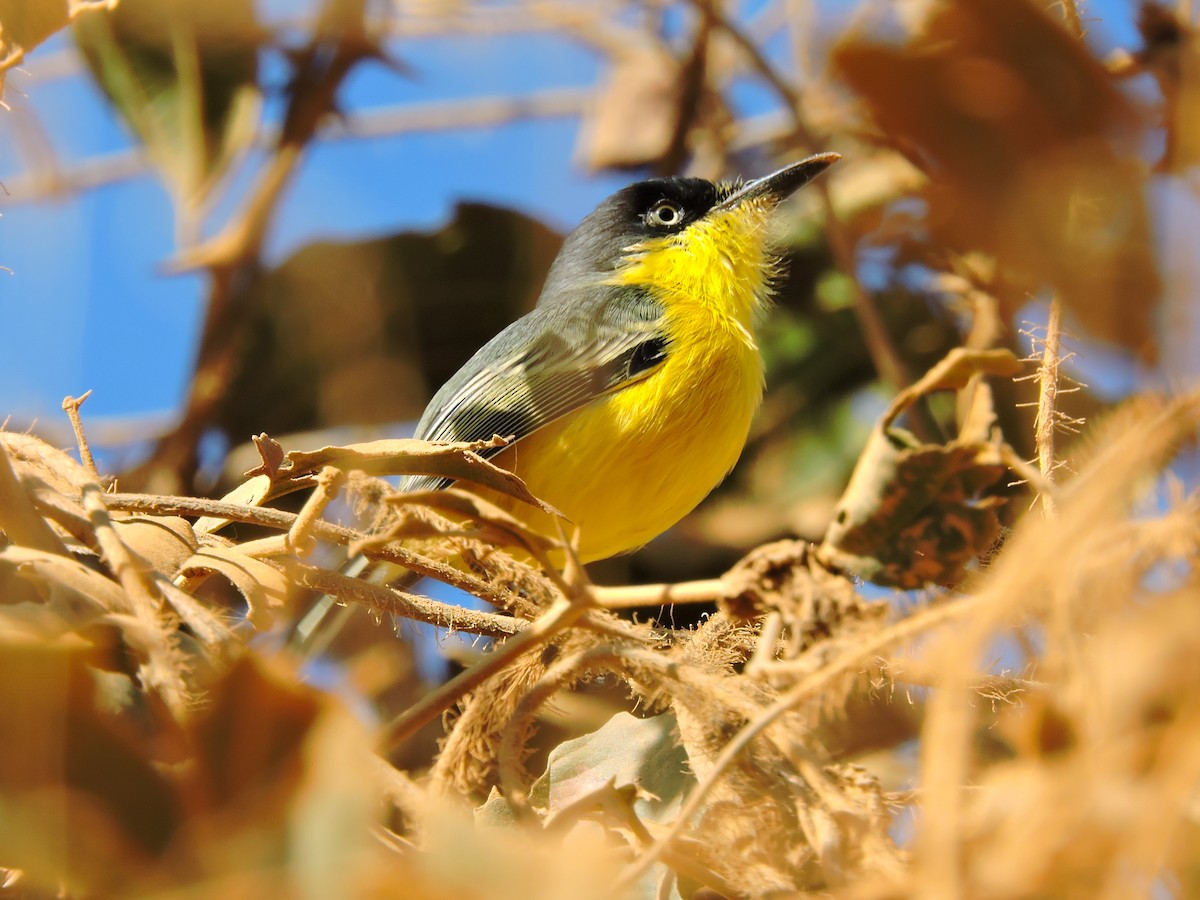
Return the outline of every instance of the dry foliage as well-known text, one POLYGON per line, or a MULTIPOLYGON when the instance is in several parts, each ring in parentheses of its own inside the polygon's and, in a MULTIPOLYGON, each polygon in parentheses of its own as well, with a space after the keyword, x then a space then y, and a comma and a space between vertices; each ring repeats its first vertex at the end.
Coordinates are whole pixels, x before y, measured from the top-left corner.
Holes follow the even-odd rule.
MULTIPOLYGON (((800 541, 765 546, 721 579, 698 588, 720 607, 696 630, 624 622, 605 609, 606 589, 592 587, 572 564, 560 575, 521 561, 555 543, 475 506, 407 498, 399 519, 373 536, 330 525, 313 513, 342 489, 331 467, 352 458, 389 471, 435 468, 499 483, 469 445, 431 451, 408 441, 369 456, 354 448, 282 455, 264 438, 262 469, 237 496, 220 501, 110 493, 77 462, 30 436, 5 432, 0 456, 1 716, 0 721, 0 852, 19 886, 74 895, 176 892, 374 893, 402 883, 415 896, 612 896, 672 888, 688 898, 702 886, 727 897, 818 890, 857 896, 906 896, 939 890, 967 896, 1113 896, 1166 879, 1195 891, 1197 743, 1200 739, 1200 619, 1194 568, 1198 536, 1195 503, 1177 495, 1147 508, 1145 490, 1200 424, 1200 396, 1131 402, 1095 435, 1056 494, 1058 516, 1023 515, 998 553, 957 592, 899 610, 865 597, 823 557, 838 558, 835 535, 816 554, 800 541), (285 640, 314 584, 347 604, 504 639, 431 694, 403 699, 393 722, 369 726, 334 693, 304 684, 305 649, 285 640), (476 590, 497 612, 472 612, 330 573, 306 560, 316 542, 360 545, 369 555, 476 590), (616 683, 635 705, 529 765, 551 711, 583 684, 616 683), (405 766, 403 748, 423 725, 447 713, 445 738, 426 764, 405 766), (300 487, 315 488, 299 515, 258 505, 300 487), (894 773, 912 741, 920 759, 900 791, 894 773), (1009 642, 1017 674, 994 670, 997 642, 1009 642), (233 522, 260 524, 275 536, 231 539, 233 522), (915 839, 898 826, 908 808, 920 812, 915 839)), ((897 479, 872 501, 858 482, 846 501, 904 526, 945 516, 937 502, 896 519, 897 479)), ((973 391, 970 361, 993 368, 996 360, 959 352, 924 385, 973 391)), ((364 688, 378 643, 342 660, 364 688)))
MULTIPOLYGON (((570 526, 543 535, 469 492, 475 483, 555 514, 484 456, 496 443, 440 446, 400 440, 305 450, 258 436, 258 464, 219 500, 189 491, 200 433, 262 413, 296 428, 373 394, 319 360, 318 328, 371 377, 419 376, 414 347, 355 349, 384 307, 346 299, 345 323, 305 317, 344 289, 342 271, 371 271, 376 291, 442 299, 465 268, 440 243, 476 250, 479 234, 493 241, 507 310, 517 306, 554 240, 545 228, 470 209, 438 235, 306 248, 274 272, 262 272, 261 243, 284 188, 337 109, 337 90, 358 64, 387 56, 387 30, 363 2, 326 2, 290 54, 283 117, 274 132, 247 130, 259 45, 274 41, 242 0, 183 6, 171 46, 199 66, 192 79, 165 75, 153 110, 123 91, 164 54, 152 0, 121 0, 116 18, 91 18, 77 36, 94 72, 173 191, 183 264, 210 274, 208 316, 187 411, 144 466, 114 484, 92 464, 76 400, 67 401, 83 464, 30 433, 0 433, 0 896, 770 897, 1114 897, 1200 893, 1200 599, 1197 502, 1169 470, 1200 430, 1200 392, 1131 396, 1064 452, 1054 428, 1078 421, 1059 370, 1062 320, 1153 361, 1161 274, 1153 254, 1138 140, 1162 135, 1161 171, 1187 175, 1195 159, 1196 38, 1186 21, 1157 6, 1142 13, 1144 48, 1104 66, 1082 40, 1074 2, 1060 22, 1027 0, 903 4, 903 36, 854 21, 830 53, 838 88, 816 78, 801 91, 762 47, 780 29, 804 47, 805 3, 766 3, 751 27, 716 3, 649 4, 628 18, 607 3, 413 4, 397 31, 437 33, 558 30, 606 54, 610 70, 588 114, 580 153, 593 164, 721 173, 747 158, 837 147, 847 170, 814 187, 828 241, 797 235, 789 274, 823 295, 823 311, 782 301, 772 390, 749 454, 760 464, 759 523, 738 532, 728 506, 689 527, 758 545, 718 578, 628 587, 596 587, 572 556, 570 526), (856 364, 889 382, 892 399, 806 532, 776 478, 811 393, 861 381, 856 364), (263 168, 216 237, 196 245, 218 182, 250 144, 263 151, 263 168), (1034 291, 1050 296, 1050 325, 1036 360, 1018 360, 1014 315, 1034 291), (872 291, 859 279, 858 250, 882 244, 921 286, 872 291), (739 121, 728 95, 741 78, 777 95, 785 116, 739 121), (1120 89, 1120 76, 1151 73, 1165 100, 1157 123, 1120 89), (454 489, 397 496, 380 476, 407 472, 455 479, 454 489), (265 371, 261 324, 272 321, 298 354, 265 371), (480 601, 472 608, 415 592, 417 575, 456 587, 480 601), (429 625, 456 669, 428 673, 429 625), (789 342, 835 352, 790 371, 789 342), (696 625, 669 625, 689 603, 713 610, 696 625), (677 40, 658 27, 669 6, 689 25, 677 40), (338 564, 361 553, 374 577, 352 578, 338 564), (908 320, 938 302, 960 318, 908 320), (667 610, 650 622, 620 612, 632 607, 667 610), (765 540, 799 531, 817 540, 765 540)), ((549 92, 518 108, 489 102, 398 117, 395 131, 583 110, 579 94, 549 92)), ((447 340, 470 346, 464 320, 447 340)))

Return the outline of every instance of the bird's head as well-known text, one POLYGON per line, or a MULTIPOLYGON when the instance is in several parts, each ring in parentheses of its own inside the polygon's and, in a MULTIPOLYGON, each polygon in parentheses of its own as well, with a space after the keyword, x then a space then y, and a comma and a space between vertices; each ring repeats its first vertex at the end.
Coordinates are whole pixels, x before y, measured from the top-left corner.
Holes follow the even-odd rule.
POLYGON ((690 298, 698 302, 729 306, 728 312, 746 320, 766 297, 776 263, 768 220, 776 206, 841 158, 835 153, 822 153, 803 159, 762 178, 745 183, 679 177, 657 178, 632 184, 607 198, 568 236, 550 272, 539 303, 544 304, 572 296, 573 289, 597 282, 645 286, 669 301, 674 296, 690 298))

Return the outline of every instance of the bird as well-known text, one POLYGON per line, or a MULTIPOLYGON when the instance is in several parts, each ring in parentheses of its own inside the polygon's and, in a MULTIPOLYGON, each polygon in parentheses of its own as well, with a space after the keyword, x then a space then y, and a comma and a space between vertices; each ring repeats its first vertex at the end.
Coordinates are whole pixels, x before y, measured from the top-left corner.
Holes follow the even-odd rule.
MULTIPOLYGON (((659 177, 631 184, 606 199, 568 235, 547 276, 535 307, 482 346, 433 396, 417 425, 415 437, 430 441, 484 441, 498 435, 510 440, 489 453, 492 462, 520 477, 534 495, 557 510, 575 527, 576 556, 585 563, 634 551, 671 527, 698 505, 724 479, 739 458, 764 391, 764 365, 755 330, 768 306, 779 271, 779 253, 771 225, 778 205, 841 158, 828 152, 812 155, 755 180, 715 182, 695 177, 659 177)), ((536 527, 553 529, 537 510, 486 489, 470 487, 536 527)), ((449 483, 430 476, 408 476, 400 485, 402 491, 438 489, 449 483)))

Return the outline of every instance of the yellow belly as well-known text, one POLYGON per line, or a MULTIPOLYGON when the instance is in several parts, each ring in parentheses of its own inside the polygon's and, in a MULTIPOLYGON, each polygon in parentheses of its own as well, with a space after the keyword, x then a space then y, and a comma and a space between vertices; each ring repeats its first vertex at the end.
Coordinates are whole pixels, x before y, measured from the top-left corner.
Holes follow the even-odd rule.
MULTIPOLYGON (((496 463, 522 476, 534 494, 563 512, 579 530, 579 555, 585 562, 634 550, 676 523, 701 502, 737 462, 762 395, 763 376, 761 358, 748 331, 733 320, 699 307, 674 310, 671 328, 672 340, 666 362, 646 379, 601 399, 528 437, 496 458, 496 463)), ((506 508, 542 530, 554 527, 527 505, 505 501, 506 508)))

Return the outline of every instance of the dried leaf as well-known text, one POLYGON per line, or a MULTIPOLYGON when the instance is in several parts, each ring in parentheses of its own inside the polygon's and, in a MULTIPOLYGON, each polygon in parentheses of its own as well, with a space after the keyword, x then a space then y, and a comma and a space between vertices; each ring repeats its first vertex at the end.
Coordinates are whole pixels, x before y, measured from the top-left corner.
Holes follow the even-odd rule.
POLYGON ((53 888, 66 884, 74 895, 120 894, 119 885, 132 882, 151 861, 164 852, 182 821, 182 798, 151 755, 148 743, 98 702, 103 693, 97 675, 88 665, 90 651, 85 643, 0 641, 0 750, 0 854, 7 865, 23 868, 33 883, 53 888))
POLYGON ((67 548, 53 529, 36 510, 27 490, 12 465, 8 452, 0 444, 0 535, 4 535, 9 541, 35 549, 65 554, 67 548))
POLYGON ((229 580, 244 597, 247 604, 246 618, 258 629, 267 630, 273 625, 276 611, 288 607, 289 584, 283 574, 269 564, 240 552, 236 547, 205 546, 183 563, 180 574, 188 575, 204 572, 214 572, 229 580))
POLYGON ((479 347, 532 306, 562 238, 543 223, 515 211, 477 203, 456 205, 451 220, 433 232, 401 232, 370 240, 323 241, 302 247, 285 262, 255 279, 246 296, 249 336, 240 348, 236 371, 221 400, 215 424, 235 442, 263 431, 281 435, 325 427, 392 423, 420 417, 431 387, 445 383, 479 347))
POLYGON ((887 428, 918 399, 930 393, 946 390, 956 390, 966 387, 971 378, 977 375, 1012 377, 1019 373, 1022 367, 1021 361, 1009 349, 975 350, 963 348, 955 348, 915 383, 901 391, 889 406, 881 420, 882 427, 887 428))
POLYGON ((292 466, 292 475, 314 473, 326 465, 347 471, 358 470, 371 475, 420 475, 465 481, 480 485, 531 505, 548 514, 562 516, 558 512, 532 495, 522 480, 515 475, 487 461, 479 452, 505 447, 506 441, 499 437, 491 440, 466 443, 436 443, 411 439, 383 440, 341 447, 329 446, 312 452, 292 451, 286 455, 292 466))
POLYGON ((167 578, 173 578, 179 571, 182 565, 196 550, 198 543, 190 523, 182 518, 174 516, 139 516, 126 519, 114 520, 113 525, 125 546, 137 556, 140 562, 148 568, 167 578))
MULTIPOLYGON (((931 583, 953 587, 961 582, 969 564, 996 544, 1004 521, 1001 515, 1010 493, 1005 455, 989 435, 964 435, 944 445, 924 444, 893 422, 926 392, 968 387, 981 374, 1013 375, 1021 364, 1008 350, 976 351, 955 349, 919 381, 898 395, 874 427, 817 554, 823 563, 857 577, 902 589, 917 589, 931 583)), ((980 411, 971 406, 971 427, 978 427, 980 411)), ((989 402, 988 394, 975 394, 974 404, 989 402)))
POLYGON ((84 486, 95 481, 90 472, 69 454, 34 435, 0 431, 0 446, 7 450, 14 468, 23 481, 41 486, 70 498, 78 498, 84 486))
POLYGON ((77 17, 86 12, 98 10, 110 10, 116 6, 118 0, 0 0, 0 94, 2 94, 5 73, 22 62, 26 54, 53 34, 64 28, 77 17))
POLYGON ((8 546, 0 550, 0 571, 7 571, 23 579, 36 588, 41 599, 68 620, 88 616, 90 608, 97 607, 107 613, 130 611, 130 602, 118 584, 106 576, 68 556, 16 546, 8 546))
POLYGON ((1080 322, 1096 336, 1153 357, 1153 310, 1159 287, 1143 190, 1144 172, 1136 158, 1136 116, 1084 42, 1071 37, 1039 5, 1029 1, 959 0, 935 5, 923 28, 900 47, 857 38, 836 48, 835 69, 866 104, 881 133, 929 174, 929 223, 934 235, 950 247, 991 252, 1030 289, 1053 286, 1080 322))
MULTIPOLYGON (((483 538, 490 543, 517 545, 538 556, 561 549, 561 542, 533 530, 526 524, 494 504, 472 493, 453 488, 443 490, 415 492, 395 495, 388 498, 389 503, 398 506, 412 504, 433 509, 457 521, 464 519, 484 530, 483 538)), ((417 522, 403 521, 385 535, 390 540, 417 534, 411 527, 417 522)), ((439 532, 434 530, 427 530, 420 535, 426 537, 439 532)))
POLYGON ((584 120, 580 149, 584 162, 590 169, 625 168, 648 165, 662 160, 672 148, 679 125, 682 84, 680 64, 669 53, 659 47, 647 46, 618 55, 609 69, 595 101, 584 120))
MULTIPOLYGON (((221 498, 222 502, 233 503, 248 506, 259 506, 269 496, 273 482, 271 476, 261 474, 250 477, 221 498)), ((193 530, 198 534, 212 534, 229 524, 231 520, 208 516, 203 516, 196 520, 193 530)))

